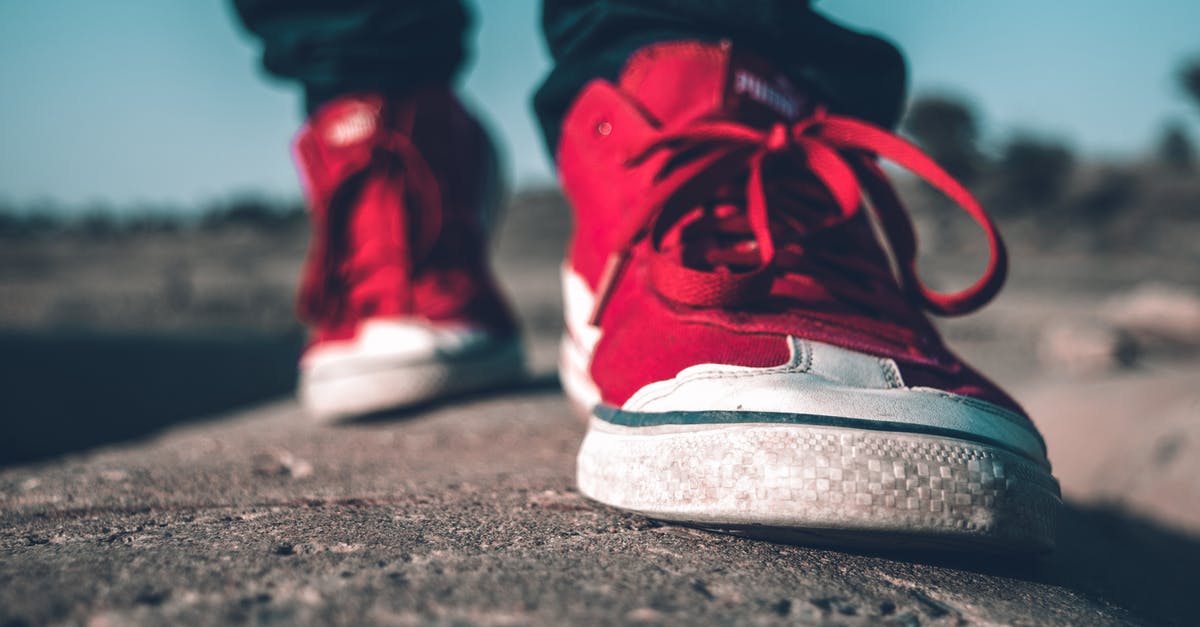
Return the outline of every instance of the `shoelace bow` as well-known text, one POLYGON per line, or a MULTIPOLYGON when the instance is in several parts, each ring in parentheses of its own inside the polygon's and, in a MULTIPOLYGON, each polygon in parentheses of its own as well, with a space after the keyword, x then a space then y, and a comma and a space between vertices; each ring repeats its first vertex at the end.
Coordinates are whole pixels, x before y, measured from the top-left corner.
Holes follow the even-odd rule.
MULTIPOLYGON (((725 253, 726 260, 756 255, 757 263, 745 271, 719 264, 711 270, 698 269, 658 253, 650 259, 649 276, 654 288, 669 299, 695 306, 733 306, 758 303, 770 292, 775 275, 803 267, 795 242, 815 242, 814 233, 847 222, 858 214, 865 193, 898 269, 900 291, 918 305, 938 315, 960 315, 976 310, 992 299, 1002 286, 1007 272, 1007 253, 995 224, 970 193, 914 145, 877 126, 820 110, 790 126, 779 122, 766 131, 725 119, 700 119, 660 133, 626 163, 635 168, 661 152, 668 155, 645 204, 631 216, 604 268, 590 322, 598 324, 637 243, 663 229, 658 224, 666 206, 691 184, 706 177, 726 177, 748 171, 744 205, 735 216, 709 217, 710 222, 725 222, 725 230, 747 229, 754 243, 740 255, 725 253), (904 207, 876 160, 884 158, 915 173, 956 203, 984 230, 991 251, 987 270, 974 284, 956 293, 940 293, 925 286, 916 274, 917 248, 913 226, 904 207), (837 212, 815 228, 800 227, 795 215, 768 207, 765 166, 770 158, 792 158, 802 163, 824 190, 818 194, 832 199, 837 212), (793 238, 784 242, 788 250, 781 250, 778 231, 790 231, 793 238)), ((866 268, 843 253, 839 262, 845 272, 881 273, 879 268, 866 268)), ((844 296, 857 292, 833 282, 825 287, 844 296)), ((808 211, 831 211, 827 208, 814 208, 810 202, 808 211)), ((892 281, 890 269, 882 269, 892 281)))
POLYGON ((397 310, 410 310, 412 294, 406 289, 413 269, 431 250, 442 228, 440 187, 436 176, 410 137, 398 131, 386 130, 374 140, 371 157, 363 167, 346 175, 323 207, 316 207, 318 232, 314 234, 314 245, 300 293, 299 306, 302 315, 312 321, 336 319, 345 314, 349 304, 370 299, 395 298, 397 310), (383 228, 367 242, 349 242, 346 233, 351 212, 360 207, 376 207, 383 228), (372 247, 357 253, 370 255, 375 261, 372 268, 354 268, 349 262, 349 245, 372 247), (379 265, 390 269, 395 276, 384 282, 364 281, 361 272, 378 271, 379 265), (419 216, 420 233, 412 234, 411 216, 419 216))

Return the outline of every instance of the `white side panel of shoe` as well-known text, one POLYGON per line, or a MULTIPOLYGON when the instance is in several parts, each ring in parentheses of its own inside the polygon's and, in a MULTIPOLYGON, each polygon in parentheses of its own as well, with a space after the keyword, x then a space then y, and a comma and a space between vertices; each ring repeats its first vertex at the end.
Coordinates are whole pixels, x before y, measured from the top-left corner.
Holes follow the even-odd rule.
POLYGON ((417 319, 377 319, 364 322, 355 338, 342 342, 326 342, 309 349, 300 361, 300 397, 312 416, 324 421, 405 407, 450 395, 519 381, 526 376, 522 347, 518 338, 496 338, 484 330, 460 325, 437 324, 417 319))
POLYGON ((646 385, 625 402, 622 409, 639 412, 690 412, 713 411, 769 412, 838 417, 852 425, 854 419, 919 426, 977 436, 980 440, 1000 443, 1021 452, 1033 460, 1043 460, 1045 455, 1041 440, 1025 418, 990 403, 933 389, 904 387, 896 362, 820 343, 788 337, 791 360, 775 368, 750 368, 706 363, 685 369, 672 379, 646 385))
POLYGON ((560 344, 559 367, 560 381, 566 395, 580 413, 585 416, 589 415, 591 410, 600 400, 600 393, 589 374, 591 355, 600 337, 600 329, 588 323, 595 298, 583 278, 564 265, 562 273, 564 304, 565 330, 560 344))

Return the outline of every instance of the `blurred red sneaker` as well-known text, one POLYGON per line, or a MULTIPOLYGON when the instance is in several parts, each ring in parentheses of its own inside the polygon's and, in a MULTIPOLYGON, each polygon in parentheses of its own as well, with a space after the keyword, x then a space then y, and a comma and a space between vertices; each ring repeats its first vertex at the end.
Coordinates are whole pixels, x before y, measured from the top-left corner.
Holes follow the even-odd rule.
POLYGON ((487 228, 499 197, 493 148, 482 128, 447 89, 429 89, 394 100, 373 95, 343 97, 322 107, 299 133, 294 148, 311 210, 313 234, 298 301, 300 317, 313 327, 312 338, 301 359, 300 397, 312 414, 325 420, 398 408, 465 391, 511 382, 524 376, 523 355, 514 320, 491 275, 486 252, 487 228))
POLYGON ((577 229, 564 272, 567 325, 559 367, 567 393, 591 415, 578 460, 578 487, 591 499, 660 519, 813 541, 894 548, 922 546, 1035 551, 1051 548, 1060 498, 1041 437, 1015 401, 948 351, 924 313, 960 314, 979 308, 999 290, 1006 272, 1005 250, 993 223, 964 189, 914 146, 871 124, 832 113, 772 69, 723 45, 679 42, 645 47, 631 58, 617 84, 596 80, 583 90, 564 121, 558 157, 561 180, 575 211, 577 229), (980 282, 958 294, 940 294, 926 288, 915 274, 916 243, 909 218, 877 164, 877 156, 905 166, 958 203, 982 226, 991 247, 991 263, 980 282))

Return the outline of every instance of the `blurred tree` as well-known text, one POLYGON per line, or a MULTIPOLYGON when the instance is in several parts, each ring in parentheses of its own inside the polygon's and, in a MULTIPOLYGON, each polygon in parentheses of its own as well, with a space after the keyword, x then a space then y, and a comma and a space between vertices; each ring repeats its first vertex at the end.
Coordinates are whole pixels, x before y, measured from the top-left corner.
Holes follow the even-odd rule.
POLYGON ((10 207, 4 205, 0 205, 0 238, 16 237, 21 235, 23 226, 21 220, 10 207))
POLYGON ((139 234, 170 233, 178 232, 182 229, 186 219, 177 212, 169 210, 149 210, 143 209, 136 215, 127 219, 125 223, 125 230, 130 233, 139 234))
POLYGON ((1156 151, 1159 162, 1170 169, 1181 172, 1188 172, 1192 170, 1195 159, 1195 149, 1189 137, 1183 124, 1177 120, 1171 120, 1163 129, 1156 151))
POLYGON ((306 215, 303 205, 293 200, 282 201, 263 196, 250 194, 236 196, 229 200, 215 205, 205 212, 201 222, 203 228, 214 230, 235 226, 240 226, 269 231, 277 230, 281 227, 305 223, 306 215))
POLYGON ((1178 76, 1181 86, 1197 108, 1200 109, 1200 56, 1187 61, 1181 66, 1178 76))
POLYGON ((89 209, 78 222, 78 228, 84 235, 94 238, 108 238, 117 235, 120 230, 113 212, 103 207, 89 209))
POLYGON ((1141 183, 1136 174, 1127 168, 1113 167, 1104 167, 1070 204, 1067 217, 1080 216, 1087 219, 1086 224, 1101 224, 1114 218, 1135 203, 1141 190, 1141 183))
POLYGON ((982 171, 982 157, 978 148, 979 130, 978 116, 969 103, 954 96, 939 94, 920 96, 911 103, 903 122, 903 127, 939 164, 960 181, 969 185, 977 180, 982 171))
POLYGON ((1024 133, 1013 138, 1004 149, 997 172, 1003 196, 1011 202, 1023 205, 1045 205, 1060 200, 1070 180, 1075 164, 1074 155, 1068 147, 1056 141, 1024 133))

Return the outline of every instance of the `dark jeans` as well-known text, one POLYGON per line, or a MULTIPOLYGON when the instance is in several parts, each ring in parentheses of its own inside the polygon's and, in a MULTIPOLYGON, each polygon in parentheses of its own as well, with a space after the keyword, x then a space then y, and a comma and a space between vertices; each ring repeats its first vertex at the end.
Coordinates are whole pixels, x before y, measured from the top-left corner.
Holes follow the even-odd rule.
MULTIPOLYGON (((562 116, 581 87, 593 78, 614 79, 633 50, 652 42, 681 39, 732 40, 736 46, 756 51, 796 79, 821 91, 834 110, 892 127, 899 118, 905 94, 906 72, 903 58, 896 48, 881 39, 848 30, 819 15, 804 0, 544 0, 542 27, 556 66, 536 94, 533 104, 552 153, 562 116)), ((472 18, 458 0, 233 0, 246 27, 264 41, 263 65, 271 74, 300 81, 305 87, 309 111, 338 94, 360 91, 399 92, 422 84, 451 82, 466 57, 464 39, 472 18)))

